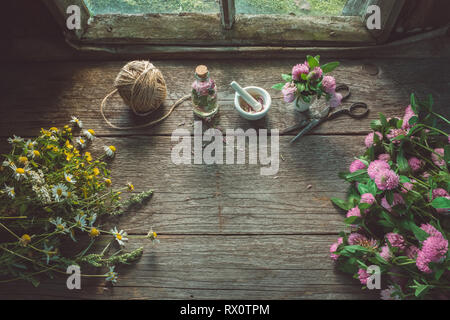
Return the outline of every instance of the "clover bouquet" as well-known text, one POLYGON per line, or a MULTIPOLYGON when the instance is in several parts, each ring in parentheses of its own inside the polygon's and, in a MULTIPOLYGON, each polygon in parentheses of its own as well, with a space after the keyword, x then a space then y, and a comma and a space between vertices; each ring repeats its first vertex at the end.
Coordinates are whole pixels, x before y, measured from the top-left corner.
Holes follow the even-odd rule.
POLYGON ((342 98, 341 94, 335 92, 336 88, 336 81, 333 76, 325 75, 335 69, 339 66, 339 62, 331 62, 321 66, 320 63, 320 56, 313 57, 308 55, 307 59, 304 63, 293 66, 291 73, 281 75, 284 82, 276 84, 271 88, 282 91, 285 102, 290 103, 300 98, 304 103, 312 103, 316 96, 319 100, 323 95, 329 101, 331 106, 334 107, 340 105, 342 98))
POLYGON ((450 136, 439 128, 439 123, 449 126, 450 121, 433 111, 433 101, 431 96, 424 102, 419 102, 411 95, 411 104, 407 107, 403 118, 386 118, 383 114, 371 123, 372 132, 365 137, 366 153, 352 161, 348 172, 340 173, 341 177, 351 183, 347 200, 332 198, 333 203, 347 212, 345 222, 350 228, 351 232, 342 232, 338 240, 330 248, 331 257, 342 271, 352 274, 365 286, 370 276, 367 270, 371 264, 380 267, 382 283, 385 287, 381 294, 382 299, 404 299, 429 297, 449 299, 450 295, 450 255, 448 251, 448 241, 450 234, 449 214, 450 206, 450 178, 448 167, 450 160, 450 136))
MULTIPOLYGON (((11 153, 5 154, 0 170, 0 279, 0 283, 22 279, 31 281, 34 285, 38 285, 40 276, 45 274, 51 276, 56 273, 66 274, 67 267, 71 265, 102 267, 108 267, 109 271, 104 274, 95 275, 82 274, 82 276, 101 277, 116 283, 117 275, 114 269, 117 264, 133 262, 142 255, 142 248, 126 253, 122 248, 131 236, 115 227, 104 231, 101 226, 101 217, 122 214, 132 207, 141 204, 152 196, 152 190, 129 196, 127 201, 120 200, 122 191, 133 191, 134 187, 131 183, 114 190, 106 160, 114 157, 117 149, 113 146, 104 146, 103 155, 96 159, 86 148, 96 137, 94 130, 83 130, 82 121, 73 116, 71 124, 61 129, 53 127, 48 130, 42 129, 39 136, 33 139, 25 139, 15 136, 7 140, 11 145, 11 153), (91 252, 95 241, 102 236, 108 240, 108 245, 99 253, 91 252), (114 245, 120 248, 110 255, 114 245), (77 137, 72 136, 74 132, 78 133, 77 137)), ((150 231, 147 237, 152 241, 156 241, 156 233, 150 231)))

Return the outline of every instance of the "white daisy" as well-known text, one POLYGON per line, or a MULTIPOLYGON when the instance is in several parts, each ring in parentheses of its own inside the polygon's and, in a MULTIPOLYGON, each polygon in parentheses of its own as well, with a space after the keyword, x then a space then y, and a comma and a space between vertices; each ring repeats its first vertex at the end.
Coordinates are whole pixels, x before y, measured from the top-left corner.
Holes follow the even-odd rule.
POLYGON ((115 154, 116 150, 115 146, 111 146, 113 145, 109 146, 104 146, 104 148, 105 152, 108 157, 113 157, 115 154))
POLYGON ((78 117, 72 116, 70 122, 74 124, 74 125, 80 127, 78 128, 82 128, 83 126, 83 125, 82 121, 77 118, 78 117))
POLYGON ((32 149, 33 151, 34 147, 37 143, 36 141, 31 141, 33 140, 28 139, 25 145, 26 145, 26 148, 31 151, 32 149))
POLYGON ((128 238, 126 238, 127 234, 125 231, 122 230, 121 229, 119 233, 116 227, 113 227, 115 228, 110 230, 113 234, 115 238, 119 244, 119 245, 124 246, 125 244, 124 240, 125 241, 128 241, 128 238))
POLYGON ((54 220, 50 220, 51 223, 55 225, 56 229, 56 231, 59 231, 63 233, 68 233, 69 231, 66 227, 66 223, 62 221, 63 220, 59 217, 58 217, 54 220))
POLYGON ((10 167, 12 170, 12 165, 14 165, 14 162, 9 160, 4 160, 2 164, 3 167, 10 167))
POLYGON ((76 182, 76 181, 73 177, 72 175, 65 173, 64 172, 65 180, 68 182, 72 184, 75 184, 76 182))
POLYGON ((13 136, 12 138, 8 138, 8 143, 13 144, 15 144, 20 143, 24 141, 24 139, 18 136, 14 135, 13 136))
POLYGON ((76 139, 76 143, 80 145, 81 148, 85 148, 86 144, 86 140, 85 140, 81 137, 79 137, 76 139))
POLYGON ((37 150, 29 150, 28 155, 30 157, 33 159, 36 157, 40 157, 40 152, 37 150))
POLYGON ((10 167, 14 172, 13 175, 14 176, 16 180, 20 181, 21 179, 25 179, 28 177, 26 176, 29 171, 30 170, 26 167, 22 168, 18 167, 17 168, 15 164, 11 164, 10 167))
POLYGON ((93 141, 95 137, 95 131, 91 129, 87 129, 89 130, 83 130, 83 134, 88 140, 93 141))
POLYGON ((66 186, 63 184, 58 184, 53 187, 52 190, 53 195, 56 201, 59 202, 63 200, 63 198, 67 197, 68 193, 67 192, 67 186, 66 186))
POLYGON ((14 199, 15 197, 15 192, 14 187, 10 187, 6 185, 5 186, 4 190, 11 199, 14 199))

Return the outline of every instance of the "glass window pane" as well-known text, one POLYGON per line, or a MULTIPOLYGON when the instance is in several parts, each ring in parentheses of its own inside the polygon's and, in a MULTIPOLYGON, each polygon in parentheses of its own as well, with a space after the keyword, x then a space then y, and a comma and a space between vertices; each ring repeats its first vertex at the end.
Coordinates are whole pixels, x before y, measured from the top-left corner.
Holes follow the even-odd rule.
POLYGON ((157 13, 177 13, 186 12, 209 13, 219 13, 219 1, 213 0, 84 0, 88 8, 94 15, 101 14, 134 14, 157 13))
POLYGON ((330 16, 338 16, 342 15, 342 11, 347 1, 348 0, 268 0, 235 0, 236 8, 237 13, 242 14, 294 14, 298 16, 303 15, 330 16))

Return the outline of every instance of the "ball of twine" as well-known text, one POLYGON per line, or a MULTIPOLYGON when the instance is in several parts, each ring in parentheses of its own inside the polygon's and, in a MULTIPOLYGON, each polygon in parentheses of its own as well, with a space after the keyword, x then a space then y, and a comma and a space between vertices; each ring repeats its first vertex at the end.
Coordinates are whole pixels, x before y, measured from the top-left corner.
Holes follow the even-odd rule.
POLYGON ((159 108, 165 100, 167 94, 167 90, 165 81, 161 71, 148 61, 131 61, 122 68, 116 78, 114 84, 115 87, 126 104, 132 109, 135 114, 142 116, 150 114, 159 108))

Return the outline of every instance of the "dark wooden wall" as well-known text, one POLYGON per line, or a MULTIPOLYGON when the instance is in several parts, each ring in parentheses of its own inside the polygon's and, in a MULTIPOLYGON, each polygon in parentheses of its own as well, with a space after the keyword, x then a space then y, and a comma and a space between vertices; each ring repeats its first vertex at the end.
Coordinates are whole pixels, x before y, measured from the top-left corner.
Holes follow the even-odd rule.
MULTIPOLYGON (((0 12, 1 23, 5 31, 3 40, 4 46, 0 53, 0 59, 5 60, 27 61, 32 60, 60 60, 107 59, 111 60, 132 58, 127 56, 116 56, 109 54, 87 52, 80 52, 68 45, 65 41, 61 30, 44 3, 40 0, 16 0, 12 1, 6 1, 2 5, 5 9, 0 12)), ((449 23, 450 1, 446 0, 408 0, 394 29, 401 32, 394 32, 390 40, 397 40, 415 34, 444 26, 449 23)), ((354 55, 360 57, 360 52, 354 55)), ((326 54, 321 53, 324 57, 326 54)))
POLYGON ((406 37, 406 36, 428 31, 442 27, 449 24, 450 20, 450 1, 446 0, 408 0, 402 10, 393 32, 391 39, 393 40, 406 37))

